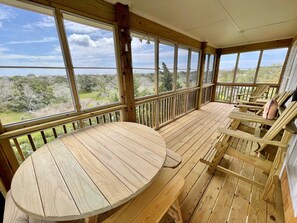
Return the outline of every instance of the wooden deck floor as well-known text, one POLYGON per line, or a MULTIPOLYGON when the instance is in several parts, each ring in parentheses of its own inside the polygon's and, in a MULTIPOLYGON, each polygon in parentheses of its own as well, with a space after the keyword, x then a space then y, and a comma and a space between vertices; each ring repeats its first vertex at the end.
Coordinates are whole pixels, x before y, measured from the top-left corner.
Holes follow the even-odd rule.
MULTIPOLYGON (((181 155, 183 160, 181 165, 178 168, 178 173, 182 174, 186 180, 185 187, 179 198, 180 200, 184 222, 198 223, 207 222, 211 223, 230 222, 234 222, 238 223, 245 222, 256 222, 260 223, 269 222, 284 222, 280 191, 277 193, 280 200, 276 205, 261 200, 261 189, 255 187, 236 178, 217 171, 213 177, 207 173, 206 165, 200 162, 199 159, 208 156, 212 155, 213 151, 211 146, 217 138, 218 134, 215 130, 219 127, 223 127, 229 125, 228 113, 234 108, 232 105, 220 103, 209 103, 201 108, 201 110, 195 111, 160 129, 159 132, 164 138, 168 147, 181 155)), ((222 165, 229 166, 229 168, 247 177, 255 178, 260 182, 265 183, 266 177, 257 169, 252 166, 237 159, 225 156, 222 165)))

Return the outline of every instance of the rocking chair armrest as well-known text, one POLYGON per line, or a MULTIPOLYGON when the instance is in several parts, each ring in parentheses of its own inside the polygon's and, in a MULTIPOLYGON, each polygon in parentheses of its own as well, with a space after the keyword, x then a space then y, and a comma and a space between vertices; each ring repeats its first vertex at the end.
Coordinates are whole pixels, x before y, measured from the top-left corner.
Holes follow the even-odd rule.
POLYGON ((240 108, 244 108, 256 110, 264 110, 264 107, 263 106, 249 105, 245 104, 247 105, 243 104, 240 104, 235 107, 240 108))
POLYGON ((271 126, 274 124, 275 120, 272 120, 266 119, 261 116, 244 112, 233 111, 229 114, 228 118, 237 120, 242 121, 257 123, 258 123, 271 126))
POLYGON ((256 96, 251 96, 249 97, 254 99, 255 98, 259 98, 257 99, 263 98, 263 95, 260 95, 256 96))
POLYGON ((263 103, 253 102, 246 101, 242 100, 238 100, 237 103, 240 104, 254 105, 259 106, 264 106, 264 104, 263 103))
POLYGON ((283 129, 284 129, 289 132, 293 134, 297 134, 297 127, 294 122, 295 121, 292 121, 286 125, 283 129))
POLYGON ((255 136, 245 132, 237 130, 234 130, 222 128, 218 128, 217 130, 219 133, 233 137, 240 138, 246 140, 248 140, 262 144, 271 145, 281 147, 287 147, 288 145, 278 141, 267 140, 262 138, 259 138, 255 136))
POLYGON ((260 103, 263 104, 263 105, 267 103, 270 99, 258 99, 257 98, 256 103, 260 103))

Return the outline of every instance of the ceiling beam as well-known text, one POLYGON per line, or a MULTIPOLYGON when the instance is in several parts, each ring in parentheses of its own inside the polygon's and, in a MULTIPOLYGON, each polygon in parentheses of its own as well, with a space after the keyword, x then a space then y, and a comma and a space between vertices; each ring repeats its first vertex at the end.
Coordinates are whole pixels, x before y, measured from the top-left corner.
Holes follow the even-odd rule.
POLYGON ((227 54, 243 52, 255 51, 257 50, 272 49, 279 48, 290 47, 291 44, 293 39, 291 38, 287 39, 279 40, 265 42, 252 44, 238 46, 225 48, 222 48, 221 51, 222 54, 227 54))
POLYGON ((196 48, 200 49, 201 47, 201 42, 197 40, 187 36, 183 34, 168 28, 157 23, 142 17, 134 13, 130 12, 130 26, 131 30, 138 31, 146 34, 150 34, 165 40, 169 40, 174 42, 178 44, 183 44, 196 48))

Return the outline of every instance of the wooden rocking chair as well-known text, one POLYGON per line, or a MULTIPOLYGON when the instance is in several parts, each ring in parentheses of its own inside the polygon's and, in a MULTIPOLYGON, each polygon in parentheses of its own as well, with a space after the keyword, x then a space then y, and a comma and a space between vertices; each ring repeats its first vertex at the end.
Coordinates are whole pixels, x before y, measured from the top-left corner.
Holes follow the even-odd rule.
MULTIPOLYGON (((216 152, 212 160, 208 161, 203 159, 199 161, 209 165, 209 171, 212 175, 217 170, 218 170, 236 177, 242 180, 264 189, 262 197, 264 200, 272 202, 274 201, 274 194, 279 177, 279 175, 286 152, 288 144, 292 135, 296 132, 288 127, 295 119, 297 115, 297 102, 292 102, 283 112, 277 120, 272 123, 270 128, 263 137, 257 137, 251 134, 238 130, 237 130, 241 120, 240 119, 234 120, 231 124, 230 129, 219 128, 218 131, 221 135, 215 146, 216 152), (219 165, 225 154, 235 157, 260 169, 269 176, 265 185, 250 179, 219 165), (237 148, 232 146, 232 141, 236 138, 247 141, 253 144, 254 143, 259 145, 254 151, 246 151, 245 147, 237 148), (259 156, 261 152, 266 150, 275 150, 276 154, 272 162, 259 156), (252 155, 251 152, 255 152, 252 155), (255 154, 259 155, 255 156, 255 154)), ((249 120, 257 122, 260 118, 257 120, 249 120)))
MULTIPOLYGON (((264 109, 264 104, 269 100, 263 101, 261 102, 257 100, 258 101, 254 102, 241 103, 236 106, 241 112, 252 111, 256 113, 257 114, 261 114, 261 113, 264 109)), ((281 93, 280 93, 273 96, 272 99, 276 101, 277 102, 279 107, 284 107, 284 105, 289 99, 292 95, 293 95, 294 91, 286 91, 281 93)))
POLYGON ((236 95, 237 101, 237 103, 254 102, 258 99, 263 97, 264 94, 268 91, 269 87, 269 85, 257 85, 253 91, 250 95, 248 94, 238 94, 236 95), (242 100, 243 97, 247 97, 247 100, 242 100))

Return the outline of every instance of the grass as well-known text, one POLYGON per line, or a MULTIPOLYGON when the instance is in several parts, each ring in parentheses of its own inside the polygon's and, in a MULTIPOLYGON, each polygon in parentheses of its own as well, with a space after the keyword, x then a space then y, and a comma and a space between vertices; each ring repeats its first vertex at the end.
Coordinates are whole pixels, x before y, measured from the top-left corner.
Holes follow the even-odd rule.
POLYGON ((26 120, 31 119, 34 117, 33 115, 29 113, 19 112, 3 112, 5 113, 0 113, 0 117, 2 124, 6 124, 13 123, 26 120))
POLYGON ((98 98, 98 92, 94 91, 95 92, 87 92, 79 93, 80 100, 81 99, 90 99, 97 100, 98 98))

